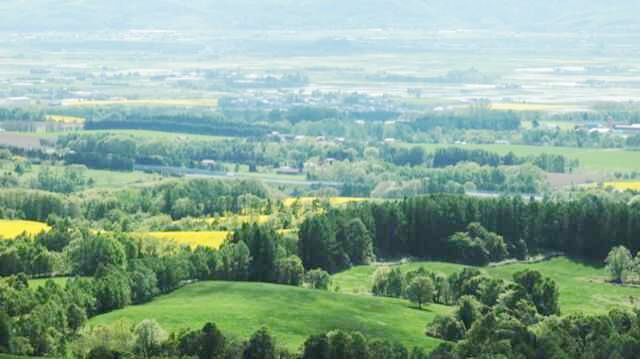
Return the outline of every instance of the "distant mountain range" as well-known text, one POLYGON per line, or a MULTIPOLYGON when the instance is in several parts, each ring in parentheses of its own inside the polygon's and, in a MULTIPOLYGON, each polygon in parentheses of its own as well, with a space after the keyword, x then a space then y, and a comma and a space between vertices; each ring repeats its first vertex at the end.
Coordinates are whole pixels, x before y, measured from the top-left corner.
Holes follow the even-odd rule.
POLYGON ((154 0, 2 0, 0 4, 0 31, 83 31, 140 29, 213 30, 261 30, 272 29, 282 30, 382 28, 457 29, 463 28, 524 31, 615 32, 627 32, 640 30, 640 1, 636 0, 393 0, 154 0))

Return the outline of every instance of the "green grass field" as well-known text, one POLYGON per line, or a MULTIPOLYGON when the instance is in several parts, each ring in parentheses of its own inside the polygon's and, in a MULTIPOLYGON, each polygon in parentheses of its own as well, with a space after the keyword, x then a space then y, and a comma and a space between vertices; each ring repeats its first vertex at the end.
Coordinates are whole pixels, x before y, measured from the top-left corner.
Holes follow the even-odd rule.
POLYGON ((54 277, 52 278, 46 278, 30 279, 29 282, 29 288, 34 289, 36 289, 40 287, 45 285, 48 280, 52 280, 58 285, 62 287, 64 287, 65 286, 68 279, 68 277, 54 277))
POLYGON ((307 336, 337 329, 361 332, 370 338, 382 338, 403 343, 409 347, 418 346, 432 350, 440 341, 424 336, 425 325, 437 314, 446 314, 452 312, 453 308, 439 305, 430 305, 420 310, 410 307, 406 300, 351 295, 287 286, 259 283, 225 282, 202 282, 187 286, 167 295, 159 297, 148 304, 130 307, 93 318, 88 325, 105 324, 122 319, 135 323, 148 318, 155 318, 166 330, 173 331, 186 328, 198 328, 209 321, 215 322, 225 334, 246 338, 264 324, 270 328, 279 344, 291 350, 299 350, 307 336))
MULTIPOLYGON (((607 272, 602 268, 598 268, 573 261, 567 258, 561 257, 536 263, 516 263, 493 267, 480 268, 485 272, 493 277, 511 280, 514 273, 527 269, 536 270, 556 281, 560 290, 560 306, 563 314, 574 313, 590 313, 595 314, 608 312, 612 308, 623 306, 629 308, 633 307, 632 301, 636 303, 640 302, 640 288, 626 287, 607 283, 607 272)), ((339 288, 340 292, 362 294, 369 294, 371 279, 377 266, 370 265, 355 267, 347 271, 334 275, 333 281, 339 288)), ((413 262, 400 265, 401 270, 406 271, 415 270, 421 266, 447 275, 463 269, 463 265, 439 262, 413 262)))
POLYGON ((192 134, 147 130, 132 130, 108 129, 106 130, 88 130, 66 131, 29 132, 6 132, 20 136, 25 136, 42 138, 46 138, 50 139, 65 135, 74 134, 84 134, 88 135, 103 134, 119 134, 128 135, 148 139, 163 139, 172 140, 179 139, 202 140, 224 140, 231 137, 207 135, 192 134))
MULTIPOLYGON (((456 147, 471 149, 482 149, 502 155, 506 154, 511 151, 518 156, 523 156, 536 155, 544 153, 565 155, 567 158, 580 160, 580 168, 591 171, 635 170, 640 170, 640 151, 633 151, 621 149, 604 149, 542 146, 488 144, 484 145, 470 144, 461 146, 457 145, 435 144, 419 144, 428 152, 434 152, 437 148, 456 147)), ((405 143, 400 145, 408 148, 417 145, 405 143)))

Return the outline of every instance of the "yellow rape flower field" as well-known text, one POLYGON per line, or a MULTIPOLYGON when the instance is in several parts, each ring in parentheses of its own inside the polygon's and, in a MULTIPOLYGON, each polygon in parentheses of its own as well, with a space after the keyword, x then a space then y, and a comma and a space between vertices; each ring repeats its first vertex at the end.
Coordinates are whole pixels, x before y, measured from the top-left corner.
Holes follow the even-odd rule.
POLYGON ((49 121, 57 122, 67 124, 84 124, 86 120, 85 119, 85 118, 73 116, 57 115, 47 115, 46 118, 49 121))
MULTIPOLYGON (((296 201, 300 204, 305 206, 312 205, 315 200, 323 200, 322 198, 314 197, 288 197, 283 200, 283 204, 287 207, 291 207, 296 201)), ((345 205, 343 204, 362 202, 369 200, 368 198, 354 197, 330 197, 329 201, 332 206, 345 205)))
POLYGON ((640 182, 635 181, 637 182, 605 182, 604 185, 605 188, 612 188, 616 190, 624 191, 625 190, 629 190, 640 191, 640 182))
POLYGON ((26 232, 27 234, 34 235, 44 232, 50 231, 50 227, 45 223, 33 221, 23 220, 12 220, 0 219, 0 237, 4 239, 14 239, 21 234, 26 232))
POLYGON ((240 224, 249 223, 253 223, 266 224, 273 218, 269 215, 237 215, 235 216, 231 216, 211 217, 205 219, 206 223, 211 224, 215 223, 222 224, 238 223, 240 224))
POLYGON ((187 245, 191 247, 198 247, 202 246, 217 249, 221 246, 231 233, 228 231, 181 231, 179 232, 148 232, 140 233, 141 235, 161 240, 171 241, 179 245, 187 245))
MULTIPOLYGON (((203 246, 215 249, 219 249, 226 240, 230 238, 233 232, 227 231, 177 231, 175 232, 140 232, 139 235, 165 241, 169 241, 179 245, 185 245, 194 248, 203 246)), ((297 229, 281 229, 276 232, 282 235, 291 235, 297 233, 297 229)))

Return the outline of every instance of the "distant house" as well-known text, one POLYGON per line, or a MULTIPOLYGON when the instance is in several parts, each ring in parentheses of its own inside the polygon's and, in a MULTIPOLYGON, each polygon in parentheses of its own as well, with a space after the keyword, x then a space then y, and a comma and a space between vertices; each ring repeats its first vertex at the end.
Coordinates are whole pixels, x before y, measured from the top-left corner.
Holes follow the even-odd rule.
POLYGON ((214 160, 208 159, 206 159, 201 161, 201 165, 204 167, 208 168, 209 170, 213 170, 216 168, 217 162, 214 160))
POLYGON ((296 175, 301 173, 301 171, 299 169, 290 167, 288 166, 283 166, 277 169, 276 168, 276 173, 282 175, 296 175))
POLYGON ((322 164, 329 165, 333 165, 333 163, 337 161, 335 158, 327 158, 322 161, 322 164))

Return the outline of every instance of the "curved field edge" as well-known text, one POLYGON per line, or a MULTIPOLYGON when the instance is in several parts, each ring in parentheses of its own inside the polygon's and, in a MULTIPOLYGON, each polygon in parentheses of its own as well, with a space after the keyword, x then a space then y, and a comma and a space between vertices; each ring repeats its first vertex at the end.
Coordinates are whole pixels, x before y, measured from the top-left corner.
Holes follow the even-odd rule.
POLYGON ((202 327, 206 322, 215 322, 225 335, 246 338, 263 325, 271 329, 278 344, 290 350, 299 350, 308 336, 336 329, 361 332, 370 339, 379 338, 401 343, 409 347, 416 346, 431 350, 439 344, 440 340, 424 336, 425 327, 439 314, 450 314, 454 308, 438 305, 429 305, 421 310, 410 307, 405 300, 359 296, 288 286, 260 283, 234 282, 197 282, 160 297, 147 304, 129 307, 98 316, 90 320, 89 325, 108 324, 118 320, 125 320, 135 323, 154 317, 168 332, 189 328, 194 329, 202 327))
MULTIPOLYGON (((520 262, 491 267, 477 268, 491 276, 509 281, 513 278, 513 274, 527 269, 540 271, 544 275, 555 280, 559 288, 561 314, 581 313, 590 314, 603 314, 615 308, 625 307, 629 309, 635 308, 635 303, 640 302, 640 288, 624 286, 613 284, 607 282, 608 275, 605 269, 592 266, 563 257, 559 257, 535 263, 520 262)), ((359 266, 333 276, 333 284, 339 288, 340 292, 354 294, 369 294, 371 279, 378 265, 369 265, 359 266)), ((466 266, 452 263, 425 261, 397 264, 404 271, 414 270, 422 266, 430 270, 448 275, 461 270, 466 266)))
POLYGON ((30 235, 35 235, 44 232, 49 231, 50 227, 46 223, 34 221, 27 220, 7 219, 0 219, 0 239, 13 239, 23 233, 26 233, 30 235))

